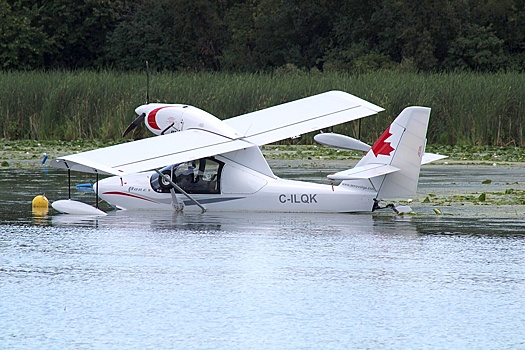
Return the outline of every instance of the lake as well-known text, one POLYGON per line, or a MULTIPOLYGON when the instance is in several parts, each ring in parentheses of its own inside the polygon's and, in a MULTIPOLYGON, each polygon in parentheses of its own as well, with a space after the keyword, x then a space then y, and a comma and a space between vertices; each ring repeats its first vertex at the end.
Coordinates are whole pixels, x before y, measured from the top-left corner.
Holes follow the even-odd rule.
MULTIPOLYGON (((340 214, 192 213, 112 212, 107 217, 83 218, 59 214, 50 209, 47 215, 34 215, 31 211, 31 198, 43 192, 52 200, 68 198, 66 173, 46 168, 0 170, 0 325, 0 349, 436 349, 525 349, 525 206, 467 202, 422 203, 425 197, 436 198, 474 195, 524 189, 525 169, 515 166, 437 165, 423 168, 418 194, 411 205, 417 216, 397 216, 387 211, 380 214, 340 214), (443 215, 434 214, 437 207, 443 215)), ((272 162, 277 175, 323 182, 326 173, 334 172, 330 165, 289 167, 290 162, 272 162)), ((93 194, 72 191, 72 197, 94 203, 93 194)), ((90 175, 74 174, 72 184, 93 181, 90 175)))

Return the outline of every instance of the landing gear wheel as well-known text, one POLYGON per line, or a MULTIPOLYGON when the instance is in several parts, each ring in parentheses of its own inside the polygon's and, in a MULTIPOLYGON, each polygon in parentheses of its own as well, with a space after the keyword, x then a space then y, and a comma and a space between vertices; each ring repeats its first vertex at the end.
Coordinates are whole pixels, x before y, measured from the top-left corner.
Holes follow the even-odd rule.
MULTIPOLYGON (((161 189, 165 190, 169 190, 173 187, 172 186, 164 177, 160 176, 159 175, 159 180, 158 182, 161 189)), ((170 179, 171 179, 171 172, 170 170, 166 170, 161 173, 164 175, 170 179)))

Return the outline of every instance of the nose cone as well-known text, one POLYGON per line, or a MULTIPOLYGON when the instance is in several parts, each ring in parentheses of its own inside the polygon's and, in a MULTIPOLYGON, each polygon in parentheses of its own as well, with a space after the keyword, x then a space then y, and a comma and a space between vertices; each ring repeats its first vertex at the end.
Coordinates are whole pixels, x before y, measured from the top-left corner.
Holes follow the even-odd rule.
MULTIPOLYGON (((122 191, 123 187, 122 188, 121 177, 109 177, 96 182, 93 186, 94 191, 97 193, 98 197, 108 202, 108 196, 116 191, 122 191)), ((114 203, 109 203, 112 204, 114 203)))
POLYGON ((146 105, 142 105, 136 108, 135 111, 136 114, 139 115, 143 114, 143 113, 147 115, 149 112, 150 111, 152 110, 151 105, 147 104, 146 105))
POLYGON ((158 104, 156 103, 152 103, 150 104, 139 106, 136 108, 135 109, 135 113, 137 113, 137 115, 145 114, 147 116, 152 110, 156 108, 157 107, 153 107, 158 104))
POLYGON ((138 116, 144 113, 147 117, 152 110, 159 110, 157 109, 165 107, 180 106, 178 105, 171 104, 155 103, 148 103, 150 104, 145 104, 140 106, 135 109, 135 112, 138 116))
POLYGON ((122 178, 115 176, 113 177, 109 177, 101 180, 97 182, 93 185, 93 188, 98 195, 99 198, 114 206, 119 207, 120 202, 119 204, 118 199, 115 203, 115 197, 117 198, 121 196, 116 195, 124 192, 124 190, 122 178))
POLYGON ((148 129, 153 133, 157 135, 160 135, 162 131, 171 123, 175 117, 173 114, 174 113, 172 107, 179 107, 180 105, 167 104, 155 103, 149 103, 151 104, 142 105, 136 108, 135 112, 142 117, 141 121, 144 121, 148 129), (171 111, 167 113, 162 113, 167 110, 171 111))
POLYGON ((105 192, 110 191, 117 189, 123 185, 122 178, 117 176, 111 176, 98 181, 93 185, 93 189, 98 192, 99 196, 104 194, 105 192))

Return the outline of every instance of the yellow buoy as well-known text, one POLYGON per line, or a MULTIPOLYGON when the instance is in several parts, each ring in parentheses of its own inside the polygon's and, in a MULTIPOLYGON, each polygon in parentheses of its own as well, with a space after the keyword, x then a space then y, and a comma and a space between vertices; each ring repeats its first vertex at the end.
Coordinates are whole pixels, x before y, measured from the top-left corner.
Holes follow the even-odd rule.
POLYGON ((32 212, 34 216, 39 217, 43 217, 47 215, 49 202, 44 193, 43 195, 39 195, 35 197, 32 201, 32 212))
POLYGON ((33 209, 38 208, 48 208, 49 202, 45 194, 41 195, 38 195, 32 199, 32 207, 33 209))

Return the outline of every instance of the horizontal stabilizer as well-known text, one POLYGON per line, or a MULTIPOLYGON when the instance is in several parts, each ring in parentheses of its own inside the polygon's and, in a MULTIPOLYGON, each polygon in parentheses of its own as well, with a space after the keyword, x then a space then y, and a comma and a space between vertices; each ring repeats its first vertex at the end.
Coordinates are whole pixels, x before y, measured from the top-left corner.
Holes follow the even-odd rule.
POLYGON ((390 165, 382 164, 367 164, 362 166, 357 166, 351 169, 328 175, 327 177, 333 180, 350 180, 367 179, 395 172, 401 170, 398 168, 390 165))
POLYGON ((448 156, 433 153, 429 153, 425 152, 422 157, 421 164, 426 164, 439 160, 446 158, 448 158, 448 156))

